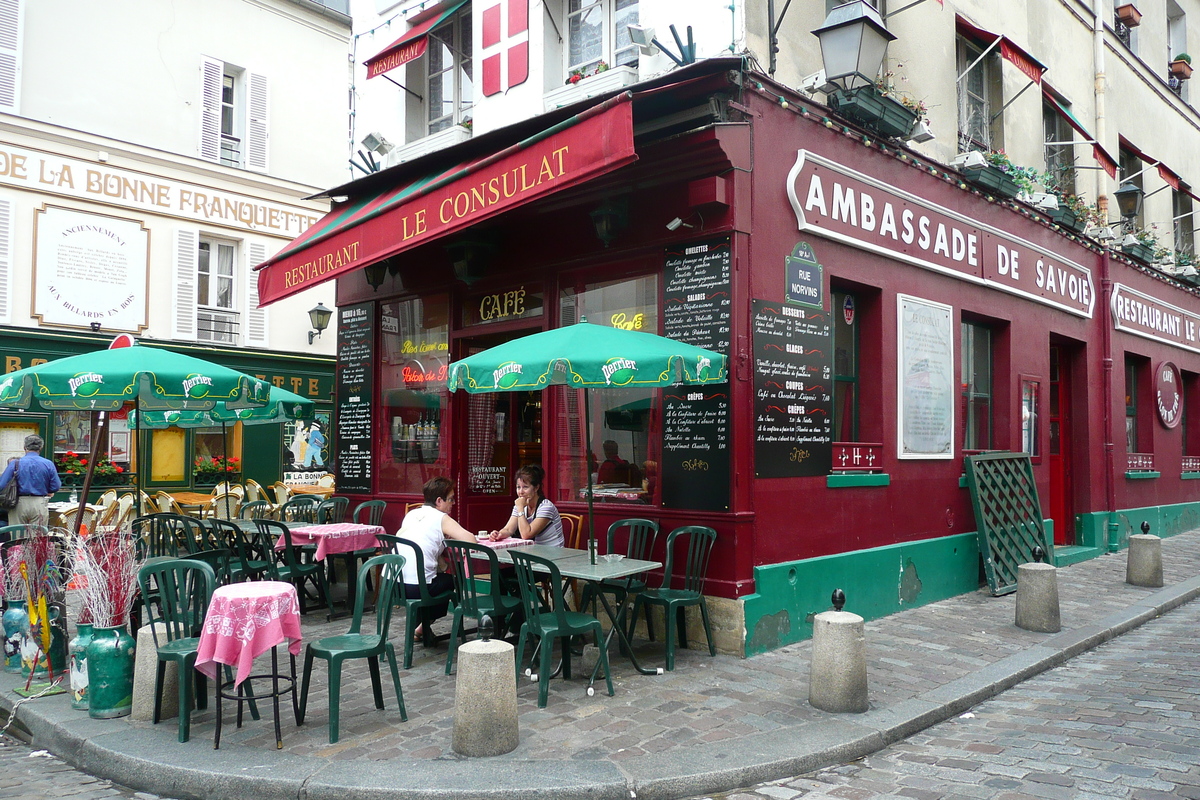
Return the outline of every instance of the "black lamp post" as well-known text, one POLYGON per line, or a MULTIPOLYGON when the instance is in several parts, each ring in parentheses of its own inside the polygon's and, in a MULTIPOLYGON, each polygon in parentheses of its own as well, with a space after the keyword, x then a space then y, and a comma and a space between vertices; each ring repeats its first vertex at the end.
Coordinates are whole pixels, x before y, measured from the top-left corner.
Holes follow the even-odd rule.
POLYGON ((856 0, 835 7, 829 14, 821 27, 811 32, 819 38, 826 80, 840 86, 844 91, 874 84, 886 56, 888 44, 897 37, 887 30, 877 10, 867 0, 856 0))
POLYGON ((1114 193, 1123 225, 1128 229, 1141 212, 1144 195, 1143 190, 1131 181, 1125 181, 1114 193))
POLYGON ((310 345, 328 327, 332 314, 332 310, 326 307, 321 303, 317 303, 319 304, 308 312, 311 324, 314 329, 308 333, 308 340, 310 345))

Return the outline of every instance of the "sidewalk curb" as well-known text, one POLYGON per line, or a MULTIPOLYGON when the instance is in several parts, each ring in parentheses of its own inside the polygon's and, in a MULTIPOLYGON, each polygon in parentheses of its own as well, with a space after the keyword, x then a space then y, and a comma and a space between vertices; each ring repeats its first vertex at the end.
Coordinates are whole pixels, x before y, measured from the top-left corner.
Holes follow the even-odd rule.
MULTIPOLYGON (((579 759, 564 761, 529 759, 509 761, 445 758, 424 762, 415 770, 412 762, 318 761, 289 753, 264 752, 230 743, 216 755, 206 740, 180 745, 157 731, 130 725, 124 720, 94 720, 62 704, 25 704, 18 711, 18 722, 29 728, 35 746, 47 749, 83 770, 138 790, 175 798, 255 797, 270 800, 344 800, 352 794, 358 800, 495 800, 587 797, 596 800, 664 800, 720 792, 787 777, 860 758, 954 716, 1026 680, 1140 626, 1200 596, 1199 575, 1131 601, 1128 607, 1095 623, 1053 634, 1036 644, 988 666, 888 708, 874 708, 861 715, 826 714, 822 718, 736 739, 672 750, 668 755, 647 754, 619 762, 579 759)), ((3 675, 0 710, 10 713, 19 697, 12 692, 20 676, 3 675)))

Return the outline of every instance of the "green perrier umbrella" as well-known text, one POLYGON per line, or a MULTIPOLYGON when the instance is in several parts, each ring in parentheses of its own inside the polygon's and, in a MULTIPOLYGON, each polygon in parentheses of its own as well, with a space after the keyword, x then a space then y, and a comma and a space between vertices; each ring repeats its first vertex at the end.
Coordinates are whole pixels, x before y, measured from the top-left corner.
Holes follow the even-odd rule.
MULTIPOLYGON (((584 317, 579 323, 518 338, 452 363, 449 370, 448 387, 451 392, 463 387, 468 393, 541 390, 550 385, 562 385, 585 389, 644 387, 663 387, 681 384, 723 383, 728 379, 726 357, 719 353, 652 334, 591 324, 584 317)), ((591 473, 588 469, 589 547, 594 564, 595 538, 591 473)), ((585 391, 585 424, 590 426, 590 395, 585 391)), ((591 431, 585 431, 585 459, 591 431)))
POLYGON ((130 415, 131 425, 149 429, 213 427, 219 427, 227 423, 241 422, 248 425, 269 424, 279 424, 291 420, 312 418, 315 405, 312 400, 277 386, 271 386, 267 404, 261 407, 249 408, 231 408, 224 403, 218 403, 214 408, 207 410, 194 410, 188 409, 176 410, 144 411, 130 415))
MULTIPOLYGON (((133 344, 131 337, 121 336, 110 348, 63 358, 6 374, 0 380, 0 407, 11 408, 57 410, 117 411, 131 402, 138 411, 209 411, 220 405, 231 410, 262 407, 268 402, 271 383, 214 363, 164 349, 133 344)), ((81 513, 76 517, 78 527, 91 482, 100 436, 95 436, 80 501, 81 513)), ((101 429, 107 423, 106 414, 100 421, 101 429)))

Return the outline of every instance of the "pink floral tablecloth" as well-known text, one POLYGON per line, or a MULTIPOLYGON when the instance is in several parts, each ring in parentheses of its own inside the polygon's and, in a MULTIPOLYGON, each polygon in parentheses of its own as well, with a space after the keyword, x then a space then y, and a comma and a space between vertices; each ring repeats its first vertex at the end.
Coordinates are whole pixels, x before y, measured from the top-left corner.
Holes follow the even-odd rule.
MULTIPOLYGON (((311 525, 291 528, 290 533, 293 546, 317 544, 316 558, 321 561, 328 555, 373 548, 378 546, 376 535, 386 533, 382 526, 350 523, 339 523, 335 524, 311 525)), ((276 549, 283 549, 284 541, 280 537, 275 544, 276 549)))
POLYGON ((250 676, 254 658, 288 639, 291 655, 299 655, 301 651, 301 630, 297 591, 293 584, 277 581, 251 581, 220 587, 213 594, 200 638, 196 668, 215 681, 218 674, 218 665, 236 666, 235 686, 250 676))
POLYGON ((488 547, 494 550, 499 550, 535 544, 533 539, 527 540, 518 536, 494 541, 491 540, 486 536, 481 537, 477 535, 476 537, 478 544, 488 547))

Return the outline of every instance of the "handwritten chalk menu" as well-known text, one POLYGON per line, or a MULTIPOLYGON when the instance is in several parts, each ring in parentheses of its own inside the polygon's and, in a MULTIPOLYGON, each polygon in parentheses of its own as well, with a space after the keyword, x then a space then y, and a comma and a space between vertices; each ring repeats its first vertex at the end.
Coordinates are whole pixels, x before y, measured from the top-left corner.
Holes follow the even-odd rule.
POLYGON ((372 489, 372 449, 371 445, 373 381, 372 355, 374 339, 375 321, 374 305, 370 302, 338 309, 338 349, 336 375, 336 392, 338 425, 337 448, 337 484, 339 493, 370 493, 372 489))
POLYGON ((663 319, 664 336, 728 355, 730 342, 731 318, 731 241, 728 236, 719 239, 667 248, 665 253, 663 319))
POLYGON ((832 462, 832 325, 829 312, 754 300, 752 310, 755 398, 755 469, 757 477, 790 477, 826 475, 830 470, 832 462))
MULTIPOLYGON (((663 450, 661 467, 662 507, 725 511, 729 505, 729 386, 723 385, 673 387, 663 390, 663 450)), ((666 248, 664 262, 663 330, 666 337, 728 355, 730 347, 731 315, 731 237, 723 237, 666 248)))
POLYGON ((702 510, 727 510, 729 506, 729 385, 724 383, 710 386, 681 386, 664 389, 662 394, 664 422, 661 471, 663 476, 661 501, 663 507, 702 510))

